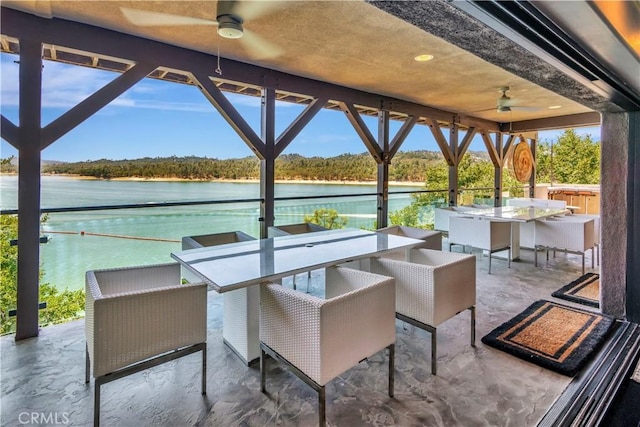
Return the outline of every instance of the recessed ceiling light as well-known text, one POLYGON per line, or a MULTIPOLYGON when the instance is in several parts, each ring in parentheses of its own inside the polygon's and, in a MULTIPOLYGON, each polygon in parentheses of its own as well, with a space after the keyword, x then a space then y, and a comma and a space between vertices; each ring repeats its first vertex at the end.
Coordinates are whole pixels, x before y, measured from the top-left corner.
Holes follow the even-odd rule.
POLYGON ((556 105, 548 107, 550 109, 559 109, 563 107, 560 105, 556 105))
POLYGON ((415 57, 414 60, 418 62, 424 62, 432 60, 434 57, 433 55, 429 54, 422 54, 415 57))

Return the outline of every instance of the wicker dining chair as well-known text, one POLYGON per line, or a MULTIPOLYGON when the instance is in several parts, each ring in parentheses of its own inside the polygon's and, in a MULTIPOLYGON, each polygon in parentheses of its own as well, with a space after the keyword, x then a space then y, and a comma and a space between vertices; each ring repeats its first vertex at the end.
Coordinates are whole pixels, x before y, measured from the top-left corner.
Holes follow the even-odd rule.
MULTIPOLYGON (((375 230, 380 233, 390 234, 422 240, 425 243, 418 244, 413 248, 420 248, 438 250, 442 250, 442 233, 439 231, 429 230, 399 225, 395 225, 375 230)), ((404 260, 406 256, 406 250, 401 250, 387 253, 382 256, 389 258, 404 260)))
POLYGON ((508 268, 510 268, 511 254, 511 222, 503 221, 495 221, 470 217, 452 216, 449 219, 450 224, 449 237, 449 251, 452 245, 462 245, 484 250, 488 251, 488 274, 491 274, 492 254, 496 252, 507 250, 508 268))
POLYGON ((549 259, 549 250, 566 252, 579 255, 581 256, 582 274, 585 275, 585 252, 591 249, 593 254, 595 244, 595 233, 594 218, 573 215, 560 218, 551 218, 544 220, 535 221, 535 240, 534 263, 537 267, 538 250, 545 250, 546 254, 547 264, 549 259))
POLYGON ((437 326, 465 310, 470 310, 471 345, 475 346, 476 267, 476 258, 472 255, 425 249, 410 249, 408 262, 383 258, 372 259, 370 264, 371 272, 394 277, 396 281, 396 318, 428 331, 431 333, 431 371, 434 376, 437 372, 437 326))
POLYGON ((266 393, 266 380, 265 361, 267 354, 289 368, 293 373, 318 392, 320 426, 324 426, 326 422, 325 405, 325 385, 330 381, 367 358, 386 348, 389 349, 389 378, 388 393, 392 398, 394 385, 395 303, 394 278, 341 267, 326 268, 326 291, 324 299, 284 287, 278 284, 261 284, 260 306, 261 390, 266 393))
POLYGON ((202 350, 202 394, 206 394, 206 350, 207 288, 205 283, 182 284, 179 263, 166 264, 87 271, 86 277, 85 327, 86 347, 85 382, 89 384, 91 373, 95 379, 94 402, 94 425, 99 425, 100 413, 100 387, 106 383, 157 365, 202 350))

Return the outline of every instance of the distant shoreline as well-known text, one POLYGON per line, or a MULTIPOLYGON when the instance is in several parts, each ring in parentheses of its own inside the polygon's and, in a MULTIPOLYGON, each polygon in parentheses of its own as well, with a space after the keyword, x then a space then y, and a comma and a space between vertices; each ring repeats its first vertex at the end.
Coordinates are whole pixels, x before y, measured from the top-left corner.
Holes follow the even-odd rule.
MULTIPOLYGON (((260 179, 213 179, 207 180, 195 179, 175 178, 157 177, 153 178, 125 177, 106 179, 87 176, 68 174, 42 174, 42 176, 55 177, 83 180, 93 180, 131 182, 209 182, 232 183, 259 183, 260 179)), ((276 184, 311 184, 334 185, 376 185, 376 181, 346 181, 338 180, 334 181, 330 180, 307 180, 294 179, 290 180, 276 180, 276 184)), ((424 182, 389 181, 389 186, 394 186, 419 187, 424 186, 424 182)), ((18 174, 9 173, 1 175, 11 176, 18 174)))

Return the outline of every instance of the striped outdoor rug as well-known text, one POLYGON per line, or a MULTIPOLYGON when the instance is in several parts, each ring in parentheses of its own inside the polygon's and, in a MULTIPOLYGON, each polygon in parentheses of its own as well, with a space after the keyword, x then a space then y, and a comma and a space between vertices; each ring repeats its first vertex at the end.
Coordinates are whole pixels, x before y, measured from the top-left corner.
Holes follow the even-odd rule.
POLYGON ((482 342, 520 358, 565 375, 574 376, 585 364, 605 340, 615 323, 614 319, 600 314, 543 300, 534 303, 521 313, 498 327, 482 338, 482 342))
POLYGON ((600 289, 599 282, 599 275, 594 273, 588 273, 552 293, 552 296, 562 299, 593 307, 599 308, 600 289))

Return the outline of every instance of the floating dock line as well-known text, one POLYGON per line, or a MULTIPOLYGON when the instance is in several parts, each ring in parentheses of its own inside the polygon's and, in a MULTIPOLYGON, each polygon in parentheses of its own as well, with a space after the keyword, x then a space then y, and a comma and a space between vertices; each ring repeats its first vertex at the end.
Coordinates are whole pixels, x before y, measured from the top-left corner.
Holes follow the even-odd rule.
POLYGON ((126 239, 136 240, 153 241, 163 242, 180 243, 180 240, 151 237, 131 236, 111 234, 99 233, 88 232, 82 231, 78 232, 72 231, 46 231, 46 233, 57 234, 79 234, 82 236, 91 236, 106 237, 126 239))

